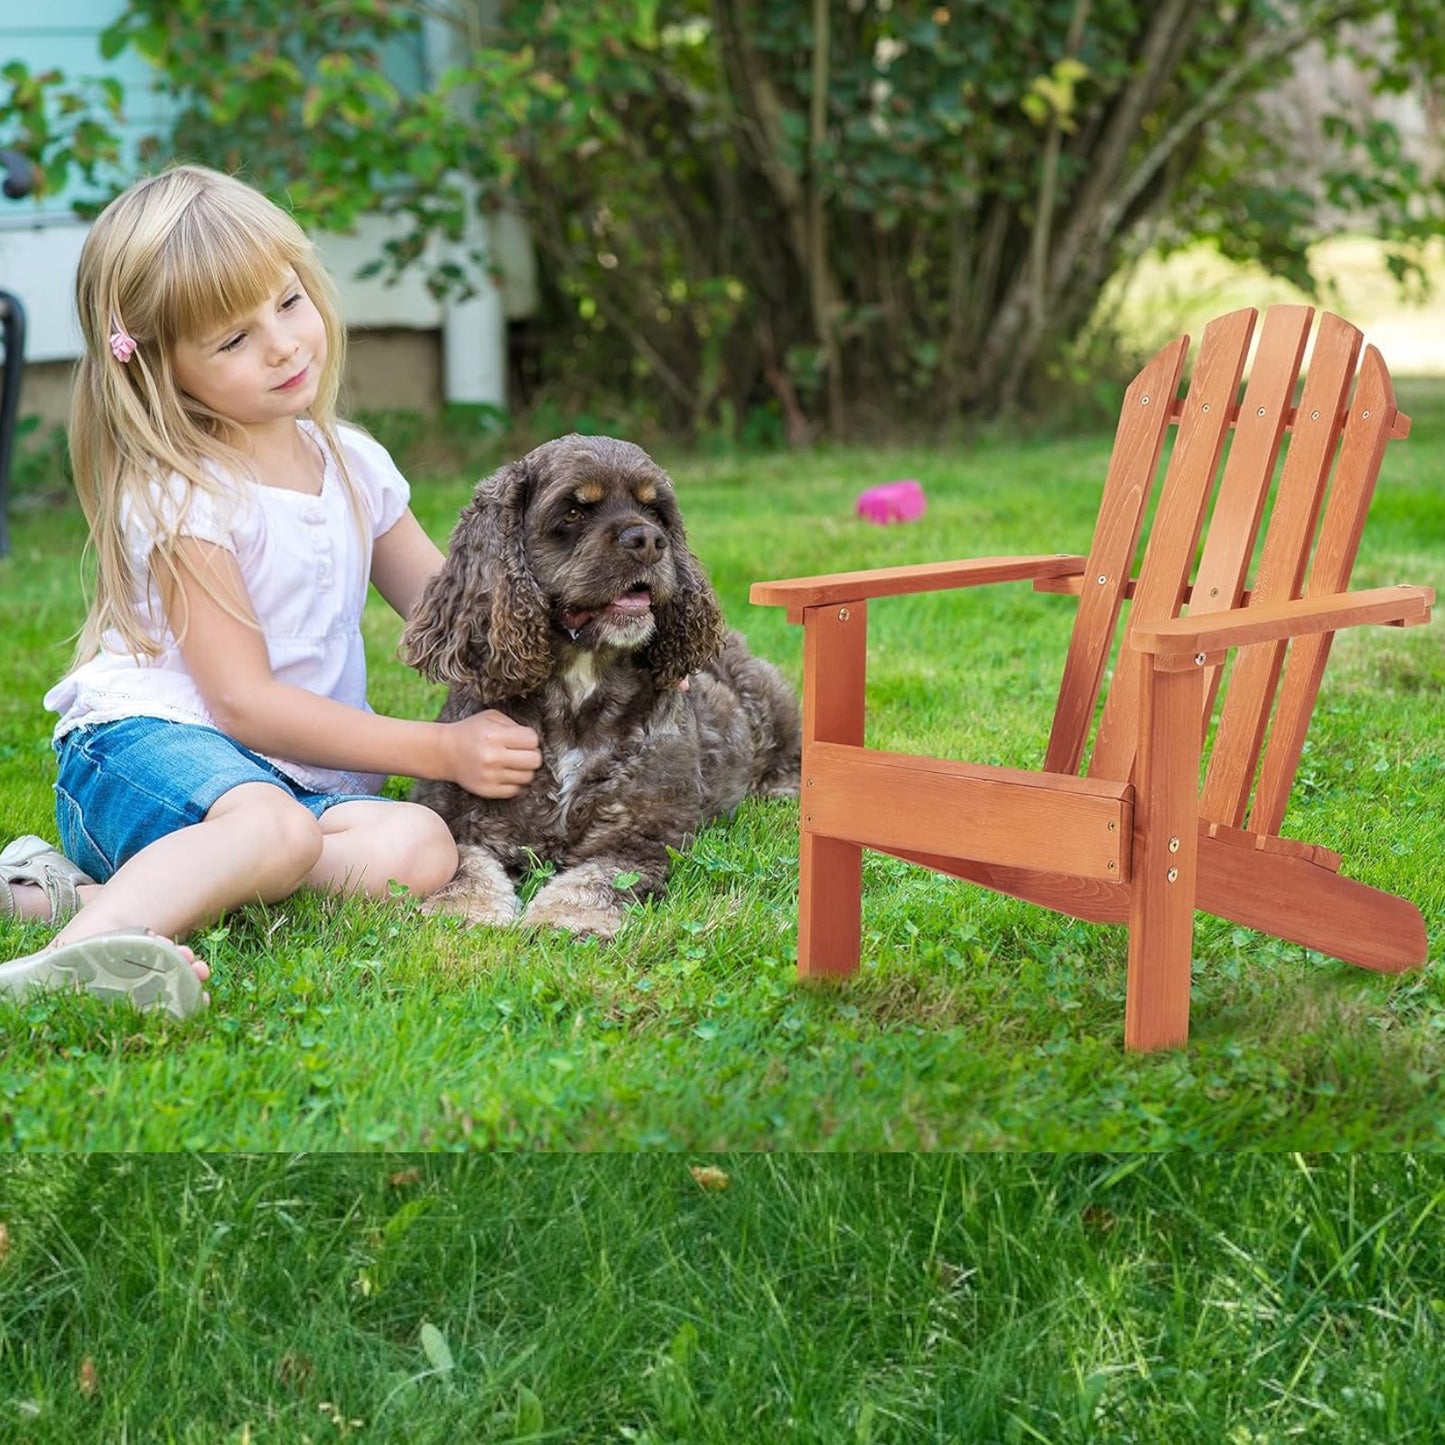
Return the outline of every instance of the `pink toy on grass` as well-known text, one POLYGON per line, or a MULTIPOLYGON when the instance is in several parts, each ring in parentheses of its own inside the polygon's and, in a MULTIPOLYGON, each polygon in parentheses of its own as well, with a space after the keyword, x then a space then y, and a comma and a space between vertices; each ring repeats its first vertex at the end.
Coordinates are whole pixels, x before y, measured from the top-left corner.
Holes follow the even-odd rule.
POLYGON ((875 486, 859 494, 856 505, 857 516, 877 525, 917 520, 923 516, 926 508, 926 500, 920 483, 913 479, 904 479, 875 486))

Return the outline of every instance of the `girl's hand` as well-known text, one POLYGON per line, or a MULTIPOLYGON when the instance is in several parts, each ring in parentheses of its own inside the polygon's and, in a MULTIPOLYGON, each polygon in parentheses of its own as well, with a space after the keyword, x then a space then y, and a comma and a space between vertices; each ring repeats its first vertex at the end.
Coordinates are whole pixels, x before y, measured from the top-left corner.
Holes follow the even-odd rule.
POLYGON ((529 784, 542 762, 537 735, 532 729, 519 725, 497 710, 487 710, 455 722, 443 724, 448 776, 468 791, 482 797, 499 799, 513 797, 529 784))

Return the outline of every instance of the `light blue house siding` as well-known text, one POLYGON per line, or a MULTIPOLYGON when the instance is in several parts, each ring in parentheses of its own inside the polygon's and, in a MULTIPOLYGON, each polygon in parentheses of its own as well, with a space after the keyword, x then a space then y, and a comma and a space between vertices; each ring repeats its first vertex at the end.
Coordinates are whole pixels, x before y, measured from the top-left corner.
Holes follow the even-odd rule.
MULTIPOLYGON (((134 166, 137 144, 144 136, 166 132, 169 124, 166 102, 152 87, 153 71, 137 54, 128 50, 111 62, 101 59, 98 36, 125 8, 118 0, 0 0, 0 66, 16 59, 35 72, 57 69, 72 79, 107 77, 119 80, 125 89, 124 134, 127 159, 134 166)), ((11 201, 0 199, 0 227, 35 225, 37 220, 52 217, 70 220, 72 202, 86 197, 86 188, 75 178, 59 193, 40 200, 11 201)))

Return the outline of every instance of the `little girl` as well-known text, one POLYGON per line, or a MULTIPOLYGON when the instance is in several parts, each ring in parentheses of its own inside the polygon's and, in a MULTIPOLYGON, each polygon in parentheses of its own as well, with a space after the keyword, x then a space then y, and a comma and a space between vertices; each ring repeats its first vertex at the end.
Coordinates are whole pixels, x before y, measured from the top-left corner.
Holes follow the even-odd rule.
POLYGON ((443 560, 408 508, 409 488, 382 447, 335 416, 344 341, 329 282, 296 222, 247 185, 210 170, 184 165, 137 183, 105 209, 86 238, 76 294, 86 350, 78 368, 70 428, 71 457, 97 567, 96 589, 72 670, 44 699, 57 714, 57 819, 64 856, 28 837, 0 852, 0 912, 64 924, 46 950, 0 966, 0 990, 72 985, 183 1015, 201 1007, 206 965, 173 941, 246 901, 280 901, 302 886, 384 897, 392 880, 423 896, 451 879, 458 857, 445 823, 427 808, 376 796, 386 773, 455 781, 481 797, 512 797, 540 767, 537 736, 494 711, 446 725, 384 717, 369 711, 360 621, 369 581, 404 619, 443 560))

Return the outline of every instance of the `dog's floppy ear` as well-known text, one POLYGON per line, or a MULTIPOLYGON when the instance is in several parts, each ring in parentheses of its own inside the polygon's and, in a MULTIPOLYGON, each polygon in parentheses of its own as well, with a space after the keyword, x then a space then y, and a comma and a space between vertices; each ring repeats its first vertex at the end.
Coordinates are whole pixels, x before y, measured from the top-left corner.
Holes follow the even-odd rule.
POLYGON ((523 464, 512 463, 480 483, 454 529, 443 569, 430 581, 402 636, 401 657, 432 681, 474 688, 483 701, 497 701, 530 693, 545 680, 551 669, 549 616, 546 603, 526 560, 523 516, 531 481, 523 464))
POLYGON ((669 543, 672 548, 679 588, 667 602, 654 605, 655 635, 647 650, 647 659, 657 685, 661 688, 671 687, 714 660, 721 650, 726 630, 718 600, 698 560, 687 547, 684 531, 679 522, 669 529, 669 543))

